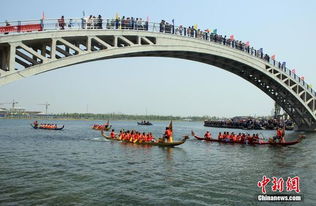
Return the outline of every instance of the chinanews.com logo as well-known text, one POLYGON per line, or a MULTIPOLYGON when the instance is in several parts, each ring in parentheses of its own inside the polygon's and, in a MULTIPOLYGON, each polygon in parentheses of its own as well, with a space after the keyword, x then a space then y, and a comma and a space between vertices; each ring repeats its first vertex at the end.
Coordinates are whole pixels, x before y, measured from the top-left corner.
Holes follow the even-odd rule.
POLYGON ((257 197, 258 201, 265 201, 286 202, 299 202, 303 200, 302 196, 296 194, 300 193, 300 179, 298 176, 292 177, 288 177, 285 182, 282 177, 279 178, 275 177, 269 178, 265 176, 263 176, 261 181, 258 181, 257 186, 261 189, 261 193, 257 197), (269 183, 272 183, 271 190, 272 194, 266 194, 269 183), (286 191, 287 192, 293 192, 293 194, 279 194, 286 191))

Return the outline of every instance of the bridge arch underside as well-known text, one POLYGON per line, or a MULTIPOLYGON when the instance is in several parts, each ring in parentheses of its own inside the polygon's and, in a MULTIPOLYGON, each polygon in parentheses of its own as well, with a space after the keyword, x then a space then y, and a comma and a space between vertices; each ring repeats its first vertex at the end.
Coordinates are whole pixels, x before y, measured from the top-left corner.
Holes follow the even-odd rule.
POLYGON ((102 59, 109 59, 127 57, 167 57, 183 59, 190 60, 215 66, 235 74, 241 77, 254 85, 260 89, 269 96, 275 101, 286 111, 296 124, 298 130, 314 130, 316 122, 313 120, 313 116, 307 111, 304 105, 300 104, 296 96, 291 93, 287 88, 280 86, 280 83, 274 79, 268 76, 263 72, 260 71, 240 62, 236 61, 226 58, 214 55, 199 53, 190 52, 184 51, 154 51, 150 52, 146 51, 147 52, 139 52, 120 55, 104 58, 102 59))

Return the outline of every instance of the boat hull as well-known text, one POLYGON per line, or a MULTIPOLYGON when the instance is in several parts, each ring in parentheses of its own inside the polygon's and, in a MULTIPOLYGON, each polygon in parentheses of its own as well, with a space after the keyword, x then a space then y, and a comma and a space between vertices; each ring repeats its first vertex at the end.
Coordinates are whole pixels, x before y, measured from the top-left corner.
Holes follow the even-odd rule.
POLYGON ((49 128, 35 127, 32 123, 31 125, 34 129, 38 129, 51 130, 61 130, 64 128, 64 124, 62 127, 56 128, 49 128))
POLYGON ((168 147, 174 147, 182 144, 185 143, 186 139, 188 139, 188 135, 187 137, 186 135, 182 141, 172 142, 136 142, 136 143, 125 140, 121 140, 116 138, 114 139, 108 136, 106 136, 101 130, 101 135, 106 139, 113 141, 117 141, 123 143, 133 144, 138 145, 151 146, 168 147))
POLYGON ((108 126, 109 127, 104 127, 104 125, 99 125, 96 127, 92 126, 91 128, 94 130, 97 130, 102 131, 100 130, 109 131, 111 129, 112 125, 108 126))
POLYGON ((145 123, 137 122, 138 125, 151 126, 153 124, 151 123, 145 123))
POLYGON ((296 144, 300 142, 303 137, 304 136, 300 136, 298 140, 283 143, 279 142, 254 142, 250 143, 242 142, 238 142, 226 141, 224 140, 203 138, 196 136, 194 136, 197 140, 204 141, 216 142, 230 144, 240 144, 257 145, 273 145, 278 146, 276 145, 283 146, 287 146, 296 144))

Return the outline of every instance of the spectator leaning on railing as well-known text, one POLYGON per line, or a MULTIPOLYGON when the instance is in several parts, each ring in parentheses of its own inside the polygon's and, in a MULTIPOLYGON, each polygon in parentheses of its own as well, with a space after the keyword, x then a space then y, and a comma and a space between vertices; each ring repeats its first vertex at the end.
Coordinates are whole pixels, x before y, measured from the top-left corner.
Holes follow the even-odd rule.
POLYGON ((59 18, 58 20, 58 24, 60 29, 63 30, 64 30, 65 24, 64 16, 61 16, 60 20, 59 18))

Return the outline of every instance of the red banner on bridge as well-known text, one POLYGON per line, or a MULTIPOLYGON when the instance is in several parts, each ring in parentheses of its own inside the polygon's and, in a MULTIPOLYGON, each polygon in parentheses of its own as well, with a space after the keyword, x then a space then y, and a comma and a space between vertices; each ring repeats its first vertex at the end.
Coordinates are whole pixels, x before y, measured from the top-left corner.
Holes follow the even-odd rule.
POLYGON ((18 31, 18 26, 3 26, 1 27, 0 28, 0 33, 3 33, 16 32, 18 31))
POLYGON ((28 25, 23 25, 19 26, 19 30, 20 28, 19 32, 23 32, 38 31, 42 31, 42 25, 40 24, 30 24, 28 25))
POLYGON ((42 31, 42 29, 43 29, 41 24, 29 24, 27 25, 8 26, 4 26, 0 27, 0 33, 4 33, 17 32, 25 32, 38 31, 42 31))

